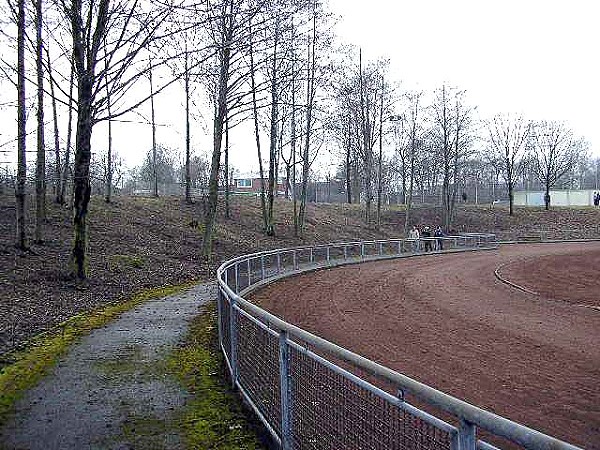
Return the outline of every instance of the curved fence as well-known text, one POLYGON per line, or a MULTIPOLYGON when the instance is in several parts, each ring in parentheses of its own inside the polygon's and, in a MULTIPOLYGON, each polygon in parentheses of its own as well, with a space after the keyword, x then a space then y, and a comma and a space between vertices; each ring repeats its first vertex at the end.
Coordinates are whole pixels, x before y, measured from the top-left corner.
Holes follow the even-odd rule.
POLYGON ((421 255, 428 251, 446 253, 498 248, 495 235, 471 233, 441 238, 399 239, 328 244, 268 251, 243 256, 224 262, 217 271, 219 288, 218 309, 219 342, 234 384, 282 449, 414 449, 491 450, 500 447, 543 449, 577 449, 571 445, 476 407, 389 369, 282 320, 244 299, 244 295, 277 279, 316 269, 390 258, 421 255))

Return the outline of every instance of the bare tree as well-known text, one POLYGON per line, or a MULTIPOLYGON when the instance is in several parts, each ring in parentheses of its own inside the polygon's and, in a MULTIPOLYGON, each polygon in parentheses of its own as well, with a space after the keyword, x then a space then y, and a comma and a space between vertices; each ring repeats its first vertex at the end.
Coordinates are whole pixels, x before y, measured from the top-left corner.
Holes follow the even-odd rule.
POLYGON ((415 177, 415 168, 418 146, 422 139, 423 128, 422 123, 420 99, 421 101, 422 92, 407 93, 406 97, 408 101, 408 109, 407 113, 403 118, 406 122, 406 126, 408 133, 408 151, 406 157, 407 170, 405 168, 405 176, 408 182, 408 192, 405 191, 405 214, 404 233, 407 234, 409 229, 411 206, 412 208, 415 177))
POLYGON ((54 194, 56 203, 59 203, 59 197, 61 190, 61 175, 62 169, 60 149, 60 140, 58 120, 58 113, 56 93, 54 80, 52 76, 52 66, 48 44, 47 42, 45 47, 46 53, 46 63, 49 76, 49 82, 51 97, 53 116, 54 140, 54 159, 55 157, 54 166, 54 194))
POLYGON ((16 201, 16 246, 23 251, 27 248, 26 227, 26 210, 25 206, 26 196, 25 186, 26 182, 26 123, 25 52, 25 36, 26 32, 25 15, 26 11, 25 4, 25 0, 18 0, 16 13, 17 23, 17 92, 18 96, 17 109, 17 123, 18 131, 17 135, 18 143, 18 155, 17 178, 15 193, 16 201))
POLYGON ((70 67, 69 85, 68 104, 67 102, 68 110, 67 134, 62 170, 59 195, 56 200, 61 205, 65 203, 66 190, 68 183, 70 171, 70 159, 72 143, 73 117, 73 113, 75 108, 74 104, 74 96, 73 92, 74 88, 75 67, 74 60, 71 56, 70 67))
MULTIPOLYGON (((144 62, 142 52, 150 43, 163 37, 159 32, 172 11, 171 4, 151 5, 137 2, 101 0, 97 2, 86 0, 60 0, 60 6, 69 26, 69 33, 73 47, 73 57, 77 82, 77 125, 75 155, 73 209, 74 238, 71 256, 71 272, 77 279, 87 278, 87 248, 88 232, 87 215, 91 191, 90 180, 91 138, 93 126, 99 121, 117 117, 131 111, 147 100, 149 96, 137 97, 131 94, 130 89, 140 77, 145 75, 151 69, 144 62), (113 109, 108 117, 106 108, 107 100, 101 95, 108 82, 111 95, 111 105, 120 104, 118 110, 113 109), (101 57, 108 59, 108 66, 100 68, 101 57)), ((154 92, 158 92, 176 80, 173 79, 154 92)))
POLYGON ((464 92, 443 85, 436 93, 436 97, 432 106, 433 118, 433 127, 432 132, 434 137, 436 153, 440 161, 442 169, 442 201, 444 228, 450 229, 453 219, 458 189, 458 184, 461 168, 466 160, 471 148, 471 140, 472 110, 464 104, 464 92))
POLYGON ((42 8, 43 0, 36 0, 35 4, 36 52, 37 98, 37 149, 36 172, 36 209, 35 232, 35 243, 40 244, 44 242, 44 232, 46 217, 46 172, 44 116, 44 59, 42 29, 43 31, 43 23, 42 8))
POLYGON ((520 160, 525 151, 531 125, 520 116, 512 117, 509 115, 496 115, 487 125, 489 136, 489 140, 490 148, 495 158, 502 161, 503 170, 502 173, 507 186, 509 202, 509 215, 513 215, 514 193, 514 185, 518 175, 517 171, 520 160))
MULTIPOLYGON (((108 120, 108 141, 106 161, 105 197, 105 202, 110 204, 112 195, 113 175, 113 167, 112 128, 111 105, 111 97, 108 83, 106 83, 106 100, 108 120)), ((105 58, 105 70, 108 70, 108 58, 105 58)))
POLYGON ((205 257, 210 256, 212 249, 212 239, 215 225, 218 199, 218 189, 224 127, 226 118, 231 117, 228 113, 228 95, 231 91, 232 63, 240 49, 247 45, 247 37, 248 22, 256 13, 256 9, 247 6, 243 0, 220 0, 215 2, 207 2, 205 14, 208 16, 206 21, 213 44, 216 49, 216 54, 218 73, 215 91, 215 111, 213 123, 213 144, 208 196, 206 204, 202 252, 205 257))
POLYGON ((575 140, 572 132, 563 122, 551 121, 536 122, 533 126, 533 154, 535 171, 538 179, 543 186, 545 191, 544 200, 546 210, 549 210, 551 202, 550 193, 551 188, 560 180, 573 169, 577 162, 581 153, 585 148, 584 143, 580 140, 575 140))

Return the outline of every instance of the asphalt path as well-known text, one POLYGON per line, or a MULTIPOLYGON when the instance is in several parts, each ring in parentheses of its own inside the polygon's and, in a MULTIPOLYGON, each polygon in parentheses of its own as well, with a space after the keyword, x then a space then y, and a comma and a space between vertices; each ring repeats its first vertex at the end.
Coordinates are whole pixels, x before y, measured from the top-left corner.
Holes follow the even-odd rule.
POLYGON ((102 328, 95 330, 72 347, 51 373, 17 402, 14 416, 8 420, 0 431, 0 447, 8 449, 132 449, 136 448, 171 449, 182 447, 182 441, 175 425, 179 414, 189 396, 166 369, 165 361, 184 336, 189 322, 198 312, 200 306, 216 296, 215 285, 203 284, 184 292, 144 303, 102 328))

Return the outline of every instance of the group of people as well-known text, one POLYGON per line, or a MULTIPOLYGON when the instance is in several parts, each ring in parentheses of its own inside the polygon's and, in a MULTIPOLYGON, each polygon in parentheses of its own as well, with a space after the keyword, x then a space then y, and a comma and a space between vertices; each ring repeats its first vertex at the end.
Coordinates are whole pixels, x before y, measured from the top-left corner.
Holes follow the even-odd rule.
POLYGON ((596 208, 600 207, 600 192, 594 192, 593 197, 593 203, 596 208))
POLYGON ((433 246, 435 243, 435 250, 443 250, 443 241, 444 233, 441 227, 437 226, 433 232, 429 226, 424 226, 420 232, 418 228, 415 224, 409 232, 408 236, 413 242, 413 247, 414 251, 421 251, 421 242, 424 242, 424 251, 428 252, 433 250, 433 246))

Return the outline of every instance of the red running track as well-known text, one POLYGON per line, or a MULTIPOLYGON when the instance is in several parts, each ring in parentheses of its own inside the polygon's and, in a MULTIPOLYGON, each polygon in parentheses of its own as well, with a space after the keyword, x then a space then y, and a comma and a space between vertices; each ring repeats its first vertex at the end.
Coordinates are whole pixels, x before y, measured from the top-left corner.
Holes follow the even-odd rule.
POLYGON ((253 300, 285 320, 393 369, 478 406, 587 449, 600 449, 600 310, 592 307, 600 307, 600 242, 590 243, 507 245, 497 251, 427 256, 368 263, 308 273, 270 285, 253 296, 253 300), (501 282, 493 274, 498 267, 501 276, 536 293, 528 293, 501 282))

